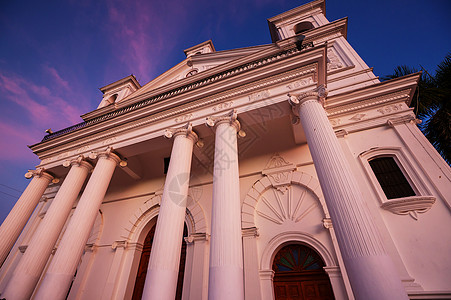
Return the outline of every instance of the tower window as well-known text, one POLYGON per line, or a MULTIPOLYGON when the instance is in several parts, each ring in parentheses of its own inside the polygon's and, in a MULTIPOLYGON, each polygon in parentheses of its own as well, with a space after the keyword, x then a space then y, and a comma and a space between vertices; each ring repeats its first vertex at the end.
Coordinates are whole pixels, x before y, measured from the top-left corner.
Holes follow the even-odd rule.
POLYGON ((301 22, 295 25, 293 31, 294 29, 295 34, 299 34, 306 31, 311 29, 314 28, 313 24, 311 22, 305 21, 303 22, 301 22))
POLYGON ((379 157, 369 161, 369 164, 388 200, 389 199, 393 199, 407 197, 417 195, 414 191, 396 162, 393 157, 379 157))

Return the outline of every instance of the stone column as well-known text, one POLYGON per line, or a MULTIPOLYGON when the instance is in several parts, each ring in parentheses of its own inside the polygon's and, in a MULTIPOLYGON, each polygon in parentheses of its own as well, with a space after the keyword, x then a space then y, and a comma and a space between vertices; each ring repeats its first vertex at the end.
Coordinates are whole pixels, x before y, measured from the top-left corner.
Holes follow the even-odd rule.
POLYGON ((42 222, 37 229, 32 238, 24 255, 15 269, 12 277, 3 295, 7 300, 22 299, 26 300, 30 298, 45 266, 76 199, 88 174, 93 167, 81 157, 71 162, 65 162, 65 167, 72 165, 70 170, 46 214, 42 222))
POLYGON ((54 179, 51 175, 43 171, 43 169, 39 169, 35 171, 31 170, 25 174, 26 179, 33 178, 2 224, 0 228, 0 266, 2 265, 31 215, 50 182, 54 179))
POLYGON ((241 208, 239 182, 237 132, 240 128, 240 124, 237 119, 236 110, 225 116, 207 118, 207 125, 216 127, 215 144, 212 209, 209 276, 209 300, 230 299, 244 299, 243 255, 241 225, 241 208))
POLYGON ((197 136, 192 130, 191 123, 185 127, 176 129, 167 129, 165 136, 169 138, 174 137, 174 141, 168 171, 166 177, 154 238, 152 246, 142 299, 174 300, 176 292, 184 225, 189 184, 192 155, 194 143, 197 141, 197 136))
POLYGON ((92 156, 91 158, 98 156, 98 161, 91 176, 65 232, 43 280, 34 298, 43 300, 52 299, 56 300, 65 299, 74 275, 81 258, 84 249, 101 204, 106 192, 116 166, 120 162, 120 158, 112 152, 110 147, 107 151, 92 156))
POLYGON ((289 96, 294 111, 299 117, 303 127, 319 180, 321 185, 336 234, 338 243, 354 294, 356 299, 374 300, 379 299, 408 299, 408 298, 397 271, 383 244, 382 239, 363 200, 359 187, 322 105, 328 92, 321 86, 313 91, 297 95, 289 96))

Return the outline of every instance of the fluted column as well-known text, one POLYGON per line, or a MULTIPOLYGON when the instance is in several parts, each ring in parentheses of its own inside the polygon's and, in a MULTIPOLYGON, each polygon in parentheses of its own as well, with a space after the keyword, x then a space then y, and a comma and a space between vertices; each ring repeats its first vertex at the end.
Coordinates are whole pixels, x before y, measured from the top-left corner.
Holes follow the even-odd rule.
POLYGON ((174 137, 173 147, 172 149, 168 171, 166 177, 156 228, 149 261, 148 269, 142 299, 147 299, 172 300, 175 298, 179 268, 181 247, 182 245, 184 222, 186 210, 193 146, 197 140, 197 136, 192 130, 190 123, 186 127, 175 129, 167 129, 165 136, 169 138, 174 137))
POLYGON ((120 160, 118 156, 111 152, 111 147, 105 152, 99 153, 97 163, 85 189, 78 203, 74 213, 62 238, 60 243, 34 299, 39 299, 43 300, 52 299, 54 300, 65 299, 76 269, 78 265, 99 209, 108 187, 116 166, 120 160))
POLYGON ((332 128, 322 104, 328 92, 321 86, 313 91, 298 95, 291 95, 290 99, 294 112, 298 114, 303 127, 329 212, 336 232, 337 239, 348 274, 353 291, 356 299, 374 300, 379 299, 408 299, 395 266, 385 249, 380 235, 363 200, 360 189, 332 128))
POLYGON ((31 170, 25 174, 26 179, 33 178, 6 218, 0 228, 0 266, 2 265, 27 222, 40 199, 43 195, 49 183, 53 180, 53 176, 43 171, 43 169, 39 169, 35 171, 31 170))
POLYGON ((51 253, 76 199, 88 174, 93 167, 80 156, 79 158, 70 162, 65 162, 65 166, 72 166, 44 218, 34 234, 25 252, 18 265, 15 269, 12 277, 2 296, 9 300, 29 299, 31 296, 51 253))
POLYGON ((239 182, 237 136, 240 127, 235 110, 231 114, 224 116, 207 118, 207 125, 214 126, 216 131, 215 138, 213 189, 210 252, 209 281, 209 300, 228 299, 244 299, 244 285, 241 222, 241 207, 239 189, 239 182))

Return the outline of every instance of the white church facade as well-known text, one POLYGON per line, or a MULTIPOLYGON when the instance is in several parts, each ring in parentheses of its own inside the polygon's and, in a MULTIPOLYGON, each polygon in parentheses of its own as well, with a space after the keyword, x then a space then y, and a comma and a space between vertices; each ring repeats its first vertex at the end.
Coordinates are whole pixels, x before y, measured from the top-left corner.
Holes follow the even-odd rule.
POLYGON ((25 175, 30 183, 0 228, 0 299, 14 300, 23 299, 247 299, 451 299, 451 169, 418 129, 416 115, 409 107, 420 75, 416 74, 381 82, 346 40, 347 18, 330 22, 325 18, 325 0, 317 0, 268 19, 272 44, 220 51, 209 40, 185 50, 186 59, 145 85, 141 85, 132 75, 101 88, 103 97, 97 109, 82 116, 84 122, 45 136, 42 141, 29 147, 42 161, 25 175))

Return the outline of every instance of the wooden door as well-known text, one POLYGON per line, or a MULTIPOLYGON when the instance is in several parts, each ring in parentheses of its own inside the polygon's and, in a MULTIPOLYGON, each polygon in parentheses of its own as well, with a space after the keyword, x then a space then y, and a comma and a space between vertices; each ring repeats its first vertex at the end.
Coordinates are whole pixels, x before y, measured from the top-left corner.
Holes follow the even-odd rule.
POLYGON ((273 265, 273 270, 275 271, 274 282, 274 292, 276 300, 328 300, 334 299, 332 290, 328 276, 323 269, 324 263, 319 255, 312 249, 306 246, 297 244, 285 246, 276 254, 273 265))

